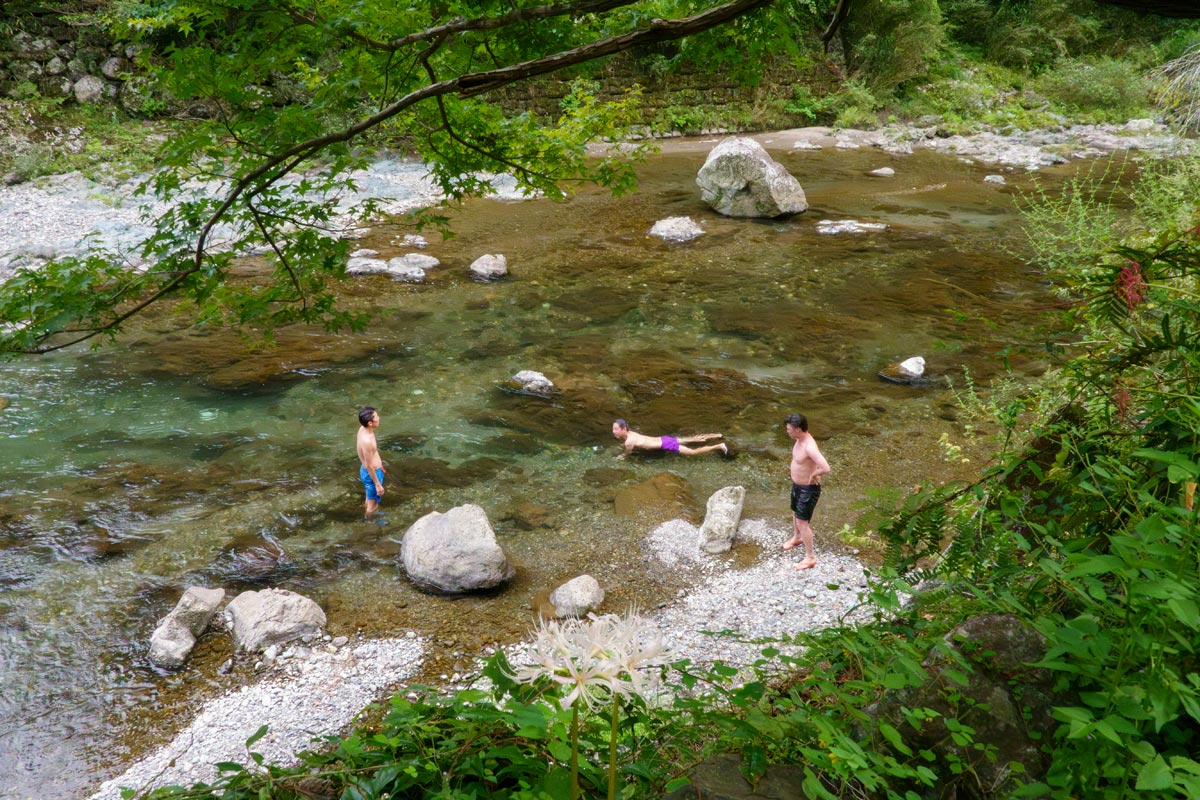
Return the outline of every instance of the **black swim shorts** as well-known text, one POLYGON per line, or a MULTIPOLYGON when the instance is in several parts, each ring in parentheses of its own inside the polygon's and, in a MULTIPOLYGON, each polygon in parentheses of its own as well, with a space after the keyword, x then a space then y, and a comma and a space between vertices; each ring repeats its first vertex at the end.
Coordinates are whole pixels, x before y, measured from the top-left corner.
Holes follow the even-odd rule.
POLYGON ((817 484, 801 485, 793 484, 791 495, 791 507, 797 520, 810 521, 821 492, 821 486, 817 484))

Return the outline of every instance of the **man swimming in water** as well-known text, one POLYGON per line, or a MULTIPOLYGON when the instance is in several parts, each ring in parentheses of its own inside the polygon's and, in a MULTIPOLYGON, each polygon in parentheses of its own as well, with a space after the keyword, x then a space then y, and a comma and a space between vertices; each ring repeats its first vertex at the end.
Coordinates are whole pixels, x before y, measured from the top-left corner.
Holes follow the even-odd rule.
POLYGON ((647 436, 629 429, 628 421, 618 418, 612 425, 612 432, 615 438, 623 442, 625 450, 618 458, 623 459, 630 453, 637 449, 648 450, 661 450, 681 453, 687 456, 698 455, 718 450, 728 455, 728 447, 724 442, 693 448, 686 445, 722 438, 720 433, 701 434, 682 437, 663 436, 659 437, 647 436))
POLYGON ((805 549, 805 558, 794 567, 798 570, 805 570, 817 565, 814 540, 810 522, 821 492, 820 477, 830 472, 829 464, 821 453, 814 438, 808 432, 808 422, 805 416, 800 414, 789 414, 785 419, 785 426, 788 436, 794 440, 790 465, 790 475, 792 483, 791 506, 793 513, 793 536, 781 546, 786 551, 802 543, 805 549))
POLYGON ((375 431, 380 423, 379 413, 372 407, 366 406, 358 414, 360 426, 357 436, 357 452, 360 459, 360 468, 359 475, 366 494, 365 511, 367 516, 373 515, 378 508, 384 492, 385 469, 378 449, 375 431))

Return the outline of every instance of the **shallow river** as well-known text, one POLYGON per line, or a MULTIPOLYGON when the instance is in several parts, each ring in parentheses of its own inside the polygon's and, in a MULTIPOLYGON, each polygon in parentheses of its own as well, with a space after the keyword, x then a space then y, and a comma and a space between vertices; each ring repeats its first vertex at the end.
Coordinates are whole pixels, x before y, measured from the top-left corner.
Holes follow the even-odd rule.
MULTIPOLYGON (((428 680, 454 671, 485 643, 513 641, 529 629, 536 595, 586 571, 609 591, 604 610, 652 606, 675 593, 679 579, 648 561, 641 539, 655 520, 685 514, 698 521, 709 493, 731 483, 748 488, 745 515, 787 519, 785 413, 804 412, 833 467, 814 527, 823 546, 875 496, 890 488, 966 475, 971 470, 938 442, 943 435, 967 457, 980 451, 951 389, 887 385, 875 373, 886 363, 921 353, 933 374, 984 384, 1003 374, 1001 350, 1036 343, 1047 286, 1006 251, 1018 243, 1013 189, 982 182, 991 169, 928 153, 898 158, 868 150, 777 153, 804 185, 813 209, 792 219, 765 222, 718 218, 701 204, 693 180, 711 141, 653 157, 635 196, 617 200, 591 189, 564 203, 475 201, 454 216, 457 238, 428 246, 443 263, 420 287, 365 277, 346 284, 348 303, 375 311, 375 322, 361 335, 329 336, 306 330, 284 331, 277 348, 249 352, 236 337, 190 329, 168 314, 143 323, 116 345, 0 366, 0 798, 73 797, 118 772, 122 761, 167 738, 196 697, 248 680, 249 667, 218 675, 231 650, 226 636, 208 634, 185 669, 168 675, 146 662, 147 636, 188 584, 240 589, 279 586, 311 595, 327 610, 333 635, 388 635, 412 629, 436 635, 428 680), (417 593, 397 569, 398 539, 419 515, 469 502, 483 506, 519 573, 504 591, 485 597, 446 599, 417 593), (618 415, 650 434, 722 431, 738 457, 646 457, 620 462, 608 428, 618 415), (354 443, 359 406, 377 406, 389 484, 380 519, 364 522, 354 443), (673 246, 645 236, 654 221, 679 214, 699 219, 708 233, 693 243, 673 246), (553 401, 505 393, 498 384, 522 368, 543 371, 562 391, 553 401), (505 253, 513 275, 493 285, 470 282, 465 267, 483 253, 505 253), (815 224, 823 218, 885 222, 883 233, 821 235, 815 224), (894 165, 894 179, 867 178, 868 169, 894 165), (631 505, 646 514, 617 515, 631 505)), ((388 257, 403 252, 391 243, 413 229, 400 222, 378 228, 360 243, 388 257)), ((1010 362, 1017 380, 1044 369, 1043 362, 1014 352, 1010 362)))

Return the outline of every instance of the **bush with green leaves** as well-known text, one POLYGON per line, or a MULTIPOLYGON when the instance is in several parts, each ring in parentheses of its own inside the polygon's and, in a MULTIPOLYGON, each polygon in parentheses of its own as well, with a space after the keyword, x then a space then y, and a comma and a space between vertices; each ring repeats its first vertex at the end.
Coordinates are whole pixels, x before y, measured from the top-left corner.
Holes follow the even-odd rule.
POLYGON ((1150 116, 1150 86, 1146 77, 1132 63, 1110 58, 1089 58, 1085 59, 1062 59, 1052 68, 1034 80, 1036 90, 1060 106, 1098 122, 1105 121, 1122 122, 1131 118, 1150 116))
MULTIPOLYGON (((892 543, 890 561, 901 574, 939 578, 991 608, 1020 615, 1047 638, 1048 654, 1037 666, 1050 671, 1060 699, 1053 712, 1058 724, 1047 744, 1050 769, 1016 796, 1060 798, 1187 798, 1200 796, 1200 543, 1195 493, 1200 474, 1200 306, 1193 288, 1200 277, 1200 210, 1195 159, 1158 164, 1146 171, 1138 185, 1130 228, 1094 237, 1082 257, 1046 264, 1070 304, 1065 335, 1054 345, 1071 356, 1038 398, 1056 409, 1029 427, 1027 445, 1012 451, 969 490, 928 492, 911 498, 881 533, 892 543)), ((1032 235, 1042 237, 1046 219, 1060 211, 1064 231, 1080 227, 1079 205, 1067 203, 1040 209, 1032 235)), ((1095 187, 1082 192, 1090 205, 1105 193, 1095 187)))

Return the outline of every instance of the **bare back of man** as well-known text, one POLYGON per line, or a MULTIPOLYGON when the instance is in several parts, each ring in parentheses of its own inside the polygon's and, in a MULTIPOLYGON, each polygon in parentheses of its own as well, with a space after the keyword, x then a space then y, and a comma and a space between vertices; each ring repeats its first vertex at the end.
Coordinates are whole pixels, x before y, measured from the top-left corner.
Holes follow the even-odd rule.
POLYGON ((792 484, 791 503, 793 514, 793 536, 781 546, 787 551, 803 543, 806 556, 794 567, 799 570, 809 569, 816 564, 814 539, 810 522, 821 491, 820 478, 831 470, 808 429, 807 419, 803 415, 791 414, 785 420, 785 427, 790 438, 794 441, 789 469, 792 484))
POLYGON ((628 423, 619 419, 613 423, 612 430, 614 437, 623 442, 624 450, 617 458, 622 459, 636 450, 663 450, 677 452, 687 456, 698 455, 719 450, 728 454, 728 446, 722 442, 693 448, 688 446, 723 438, 721 433, 694 434, 682 437, 660 436, 648 436, 629 429, 628 423))

